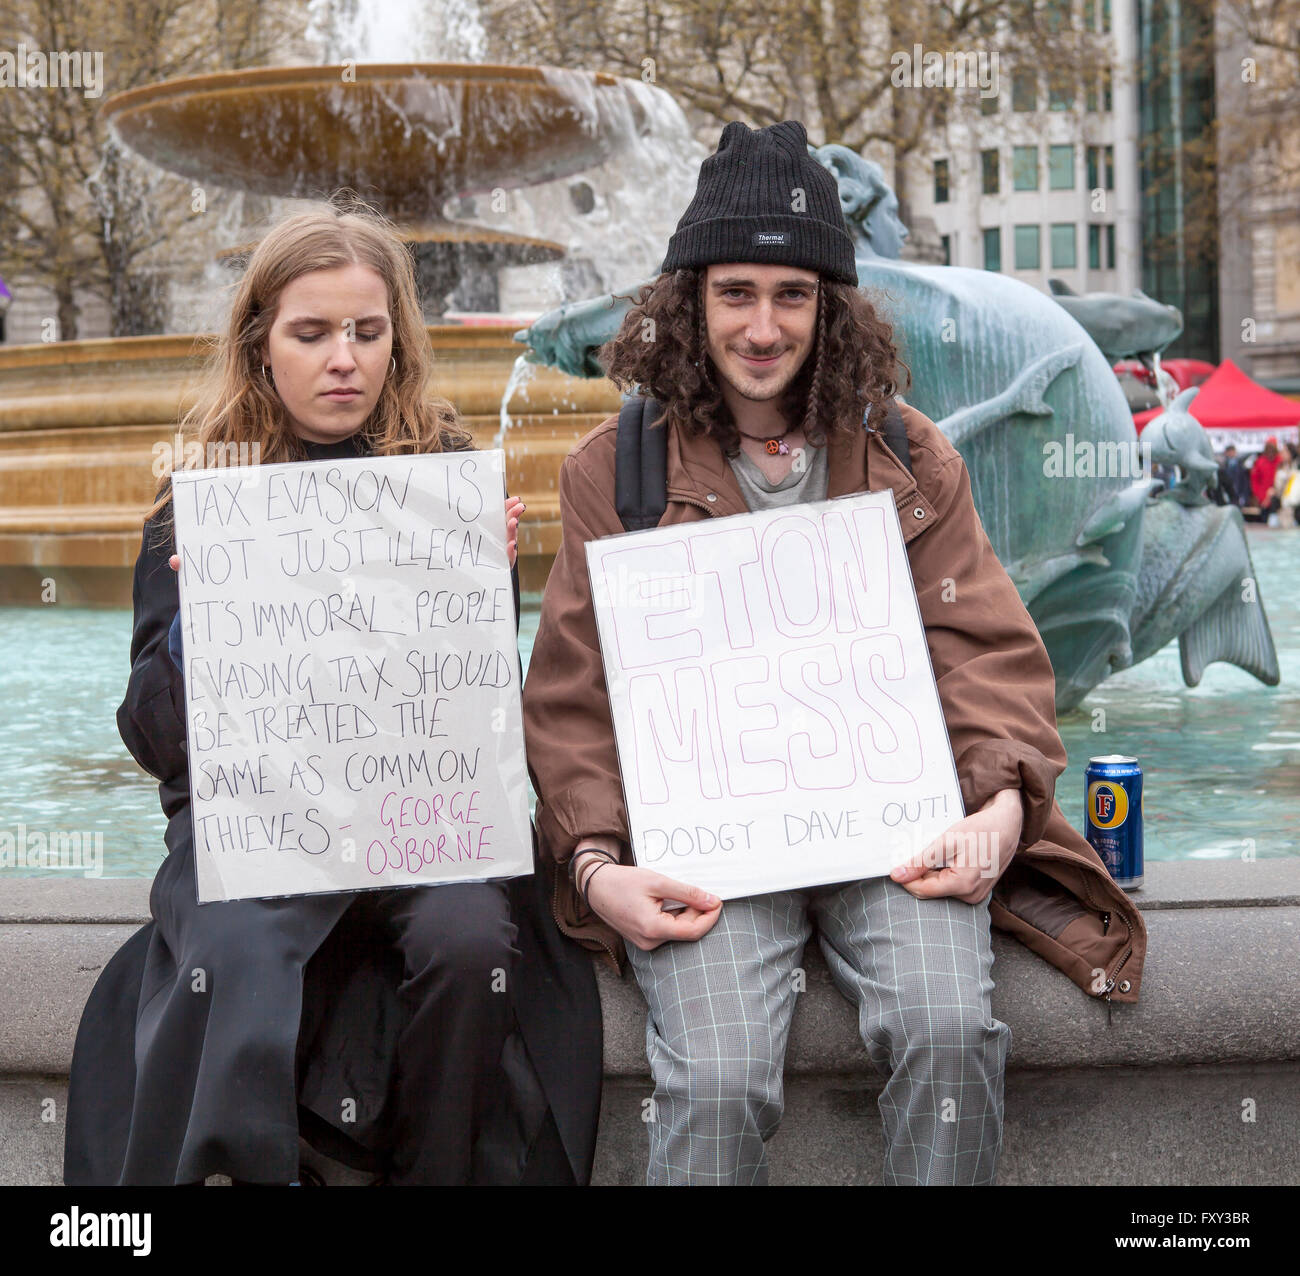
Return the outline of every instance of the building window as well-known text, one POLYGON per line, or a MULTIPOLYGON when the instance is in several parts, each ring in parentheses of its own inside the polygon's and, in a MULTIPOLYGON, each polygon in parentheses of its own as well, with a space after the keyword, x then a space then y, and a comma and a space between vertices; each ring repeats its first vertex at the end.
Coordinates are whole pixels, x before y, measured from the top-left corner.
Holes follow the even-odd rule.
POLYGON ((1014 72, 1012 79, 1012 104, 1014 112, 1031 112, 1037 110, 1037 72, 1030 70, 1014 72))
POLYGON ((1086 112, 1093 113, 1098 110, 1099 102, 1097 87, 1097 83, 1094 79, 1090 78, 1085 81, 1085 108, 1086 112))
POLYGON ((943 264, 950 266, 952 265, 951 246, 951 236, 946 234, 941 236, 941 247, 943 255, 943 264))
POLYGON ((1097 5, 1096 0, 1083 0, 1083 25, 1085 30, 1091 31, 1095 31, 1097 23, 1097 5))
POLYGON ((999 151, 994 148, 982 150, 981 155, 982 183, 982 193, 986 195, 997 195, 1000 190, 1000 174, 999 151))
POLYGON ((1057 74, 1049 77, 1049 109, 1055 111, 1067 111, 1072 109, 1074 104, 1074 89, 1072 76, 1064 74, 1057 74))
POLYGON ((1113 108, 1111 68, 1105 66, 1101 73, 1102 99, 1102 112, 1111 112, 1113 108))
POLYGON ((1091 192, 1099 189, 1114 190, 1114 151, 1112 145, 1103 146, 1087 146, 1086 153, 1087 187, 1091 192))
POLYGON ((1077 265, 1076 254, 1076 228, 1074 223, 1053 223, 1050 229, 1050 244, 1051 266, 1056 269, 1071 269, 1077 265))
POLYGON ((1036 225, 1016 225, 1014 229, 1014 242, 1015 270, 1036 270, 1040 268, 1040 226, 1036 225))
POLYGON ((998 113, 998 94, 990 94, 986 96, 981 95, 981 114, 986 116, 998 113))
MULTIPOLYGON (((1087 226, 1088 249, 1088 269, 1093 270, 1112 270, 1116 268, 1116 229, 1114 223, 1092 223, 1087 226)), ((1055 243, 1052 254, 1055 258, 1055 243)), ((1053 235, 1056 229, 1054 225, 1053 235)))
POLYGON ((1049 189, 1060 190, 1075 189, 1074 160, 1074 144, 1053 145, 1049 146, 1049 189))
POLYGON ((1014 146, 1013 151, 1013 188, 1018 191, 1028 191, 1037 190, 1039 186, 1038 161, 1038 146, 1014 146))
POLYGON ((1044 7, 1044 24, 1047 30, 1055 32, 1069 25, 1070 17, 1070 0, 1046 0, 1044 7))
POLYGON ((946 158, 934 161, 934 200, 936 204, 949 202, 949 162, 946 158))
POLYGON ((1102 16, 1102 31, 1107 34, 1111 29, 1111 0, 1102 0, 1101 10, 1102 16))
POLYGON ((984 269, 992 271, 1001 271, 1001 255, 1000 228, 994 228, 984 228, 983 236, 984 269))

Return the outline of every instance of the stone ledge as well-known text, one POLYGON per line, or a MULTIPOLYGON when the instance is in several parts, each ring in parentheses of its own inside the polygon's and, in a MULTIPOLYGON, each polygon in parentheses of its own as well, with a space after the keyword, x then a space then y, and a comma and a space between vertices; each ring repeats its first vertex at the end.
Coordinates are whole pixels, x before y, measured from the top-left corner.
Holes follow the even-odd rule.
MULTIPOLYGON (((1294 1131, 1300 1127, 1300 985, 1292 975, 1300 942, 1300 860, 1151 865, 1146 889, 1134 897, 1147 912, 1150 945, 1141 1003, 1106 1009, 1014 940, 995 932, 994 1011, 1014 1032, 1006 1088, 1006 1121, 1000 1183, 1241 1184, 1297 1182, 1294 1131), (1253 1100, 1255 1121, 1242 1121, 1243 1103, 1253 1100)), ((61 1167, 66 1075, 81 1008, 102 965, 147 917, 148 879, 85 880, 10 879, 0 899, 0 1184, 58 1182, 61 1167)), ((857 1036, 855 1012, 837 992, 814 942, 806 956, 807 987, 795 1014, 788 1056, 786 1118, 771 1147, 772 1181, 778 1183, 877 1183, 883 1150, 877 1099, 881 1085, 857 1036)), ((644 1052, 645 1006, 631 978, 621 980, 597 966, 605 1020, 606 1082, 594 1182, 641 1183, 645 1164, 644 1100, 651 1093, 644 1052)), ((333 1166, 330 1182, 357 1181, 333 1166)))
MULTIPOLYGON (((1300 1167, 1295 1154, 1295 1132, 1300 1126, 1300 1066, 1283 1064, 1228 1068, 1036 1070, 1008 1074, 1005 1093, 1005 1125, 997 1178, 999 1185, 1294 1185, 1300 1182, 1300 1167), (1246 1099, 1253 1100, 1252 1121, 1242 1119, 1246 1099)), ((881 1181, 883 1140, 878 1107, 880 1082, 834 1075, 792 1077, 786 1085, 785 1118, 769 1146, 773 1184, 876 1185, 881 1181)), ((52 1185, 61 1182, 66 1081, 55 1076, 0 1079, 0 1185, 52 1185)), ((640 1185, 644 1179, 647 1152, 643 1101, 651 1094, 648 1080, 606 1079, 593 1176, 597 1185, 640 1185)), ((309 1155, 331 1185, 363 1184, 369 1177, 309 1155)))
POLYGON ((141 925, 150 920, 149 897, 152 879, 143 877, 90 879, 65 875, 58 877, 9 878, 4 884, 0 899, 0 925, 16 924, 115 923, 141 925))
MULTIPOLYGON (((1007 1072, 1003 1140, 996 1181, 1000 1185, 1156 1186, 1297 1184, 1300 1180, 1295 1131, 1300 1127, 1300 1068, 1292 1063, 1235 1068, 1113 1069, 1007 1072), (1253 1100, 1252 1121, 1242 1120, 1245 1099, 1253 1100)), ((831 1075, 790 1077, 785 1087, 785 1118, 769 1146, 771 1182, 776 1185, 880 1185, 884 1150, 878 1081, 831 1075)), ((647 1137, 642 1118, 650 1084, 626 1079, 606 1080, 593 1176, 595 1185, 642 1185, 647 1158, 647 1137)))
MULTIPOLYGON (((993 1013, 1013 1030, 1009 1070, 1129 1065, 1158 1066, 1300 1059, 1300 983, 1294 976, 1294 953, 1300 950, 1300 908, 1202 909, 1154 911, 1147 918, 1149 945, 1140 1003, 1112 1006, 1109 1023, 1106 1005, 1081 991, 1061 973, 1008 936, 994 933, 993 1013)), ((806 986, 793 1019, 787 1061, 787 1074, 870 1072, 870 1065, 857 1031, 855 1010, 834 988, 819 949, 814 942, 805 953, 806 986)), ((598 971, 605 1017, 605 1066, 608 1076, 644 1075, 647 1071, 644 1050, 645 1005, 630 975, 620 980, 602 966, 598 971)))
MULTIPOLYGON (((1143 911, 1201 907, 1300 907, 1300 858, 1287 856, 1244 863, 1238 860, 1161 862, 1147 863, 1145 886, 1133 894, 1134 903, 1143 911)), ((68 875, 57 877, 0 876, 0 923, 131 922, 145 923, 149 918, 150 877, 85 879, 68 875)))
MULTIPOLYGON (((1141 1003, 1113 1006, 1109 1024, 1106 1005, 1088 997, 1059 972, 1006 935, 994 933, 994 1013, 1013 1029, 1010 1069, 1249 1063, 1300 1059, 1300 983, 1293 978, 1294 954, 1300 950, 1300 907, 1289 902, 1300 893, 1300 861, 1262 861, 1236 867, 1251 889, 1232 899, 1219 864, 1164 864, 1151 874, 1147 920, 1150 942, 1141 1003), (1271 898, 1256 887, 1252 875, 1266 870, 1276 895, 1271 898)), ((27 879, 7 882, 0 911, 0 1075, 66 1074, 82 1006, 101 967, 147 916, 148 879, 107 880, 27 879)), ((791 1075, 870 1073, 852 1007, 835 990, 815 942, 806 955, 807 988, 795 1016, 787 1059, 791 1075)), ((610 1076, 645 1076, 644 1002, 630 977, 621 980, 597 964, 605 1021, 605 1069, 610 1076)))
POLYGON ((1191 861, 1147 864, 1145 872, 1145 885, 1131 896, 1143 912, 1166 909, 1229 907, 1300 907, 1300 860, 1292 855, 1244 862, 1239 859, 1191 861))

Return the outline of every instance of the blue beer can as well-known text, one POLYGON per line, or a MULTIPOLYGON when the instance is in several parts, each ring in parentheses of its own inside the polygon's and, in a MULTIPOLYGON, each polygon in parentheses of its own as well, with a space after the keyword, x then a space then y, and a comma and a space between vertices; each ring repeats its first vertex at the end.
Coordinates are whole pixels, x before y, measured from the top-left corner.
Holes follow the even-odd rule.
POLYGON ((1091 758, 1085 774, 1086 794, 1086 836, 1118 885, 1129 891, 1141 887, 1144 879, 1143 837, 1143 772, 1136 758, 1118 755, 1104 755, 1091 758))

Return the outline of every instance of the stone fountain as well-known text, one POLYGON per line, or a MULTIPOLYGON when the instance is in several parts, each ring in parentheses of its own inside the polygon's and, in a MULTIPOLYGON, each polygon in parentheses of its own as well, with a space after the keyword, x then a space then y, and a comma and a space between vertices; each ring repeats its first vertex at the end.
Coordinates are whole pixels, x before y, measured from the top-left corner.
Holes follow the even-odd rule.
MULTIPOLYGON (((501 267, 557 259, 563 244, 443 217, 443 205, 453 195, 531 187, 590 168, 646 131, 658 89, 609 76, 543 68, 446 63, 348 64, 268 68, 189 77, 132 90, 109 99, 102 109, 121 139, 152 161, 194 180, 277 197, 314 197, 348 186, 397 221, 416 258, 430 316, 438 316, 460 278, 474 278, 492 306, 492 283, 501 267)), ((180 414, 188 407, 210 338, 185 335, 60 343, 0 350, 0 600, 129 603, 130 571, 139 548, 139 529, 180 414)), ((527 412, 515 415, 505 440, 510 488, 528 501, 529 519, 520 532, 523 588, 540 590, 559 540, 556 473, 571 444, 618 405, 613 386, 542 369, 529 384, 527 412)), ((483 447, 494 444, 519 351, 510 324, 463 325, 431 325, 436 390, 455 402, 483 447)))
POLYGON ((493 277, 501 267, 557 260, 565 252, 562 244, 443 217, 446 200, 473 191, 504 191, 567 176, 599 163, 615 144, 628 102, 623 84, 614 77, 532 67, 410 63, 260 68, 189 77, 142 87, 114 96, 102 112, 124 143, 158 165, 193 180, 281 198, 322 198, 347 187, 371 200, 398 223, 415 256, 428 320, 440 318, 449 294, 467 273, 493 277))

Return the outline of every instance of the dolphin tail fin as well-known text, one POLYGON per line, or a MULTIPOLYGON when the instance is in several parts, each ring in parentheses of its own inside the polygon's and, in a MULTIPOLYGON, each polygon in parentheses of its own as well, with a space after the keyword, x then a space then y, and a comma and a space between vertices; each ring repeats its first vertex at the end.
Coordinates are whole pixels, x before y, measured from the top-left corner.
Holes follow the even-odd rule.
POLYGON ((1084 352, 1082 343, 1057 349, 1039 357, 1017 375, 1009 387, 996 396, 959 410, 937 423, 953 445, 959 448, 990 426, 1012 415, 1051 416, 1055 411, 1044 399, 1044 393, 1062 372, 1078 363, 1084 352))
POLYGON ((1051 278, 1048 282, 1052 296, 1077 296, 1080 295, 1064 281, 1056 278, 1051 278))
POLYGON ((1280 673, 1276 650, 1262 604, 1256 595, 1248 602, 1242 600, 1239 582, 1233 581, 1219 596, 1179 637, 1182 672, 1186 686, 1198 686, 1206 667, 1212 662, 1223 661, 1236 665, 1269 686, 1279 685, 1280 673))

